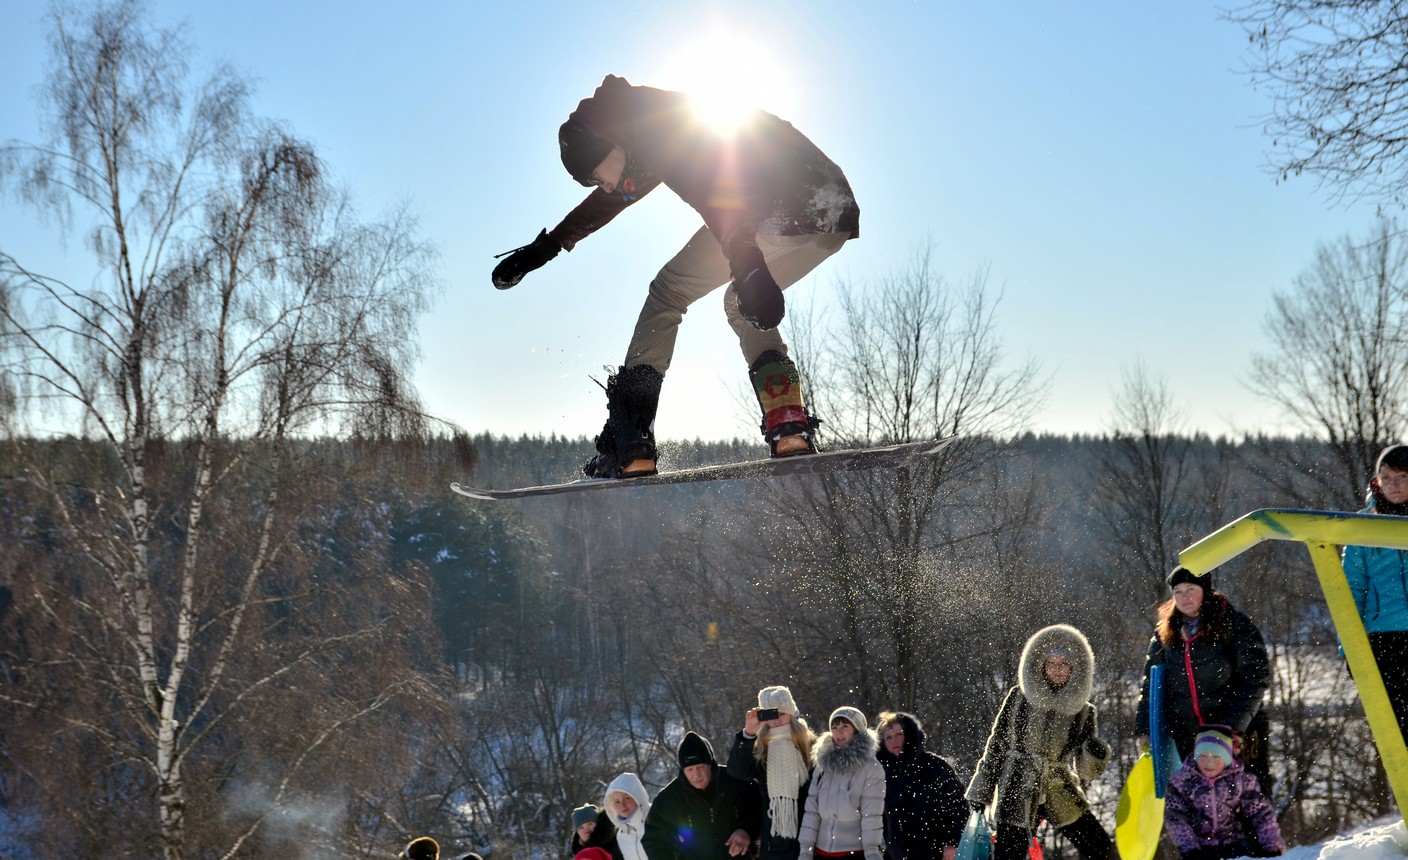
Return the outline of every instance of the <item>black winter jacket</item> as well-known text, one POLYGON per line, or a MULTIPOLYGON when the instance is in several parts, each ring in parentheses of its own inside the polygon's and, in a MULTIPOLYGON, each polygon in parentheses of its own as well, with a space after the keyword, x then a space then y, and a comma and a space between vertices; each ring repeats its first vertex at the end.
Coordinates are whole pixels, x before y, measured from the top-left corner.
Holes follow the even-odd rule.
MULTIPOLYGON (((758 766, 754 753, 756 738, 747 738, 742 732, 737 732, 728 756, 726 771, 728 777, 747 787, 748 796, 744 798, 745 827, 753 838, 760 840, 759 858, 780 857, 797 857, 800 845, 797 839, 787 839, 773 834, 772 827, 766 771, 758 766)), ((809 779, 798 788, 798 807, 797 822, 801 821, 810 783, 809 779)))
POLYGON ((926 748, 926 734, 909 714, 900 714, 896 720, 904 729, 905 745, 899 757, 893 756, 882 743, 877 755, 885 771, 886 781, 884 824, 886 855, 889 860, 940 860, 945 846, 958 845, 968 814, 968 806, 964 799, 964 787, 951 764, 926 748))
POLYGON ((726 841, 735 830, 746 829, 742 808, 742 796, 735 782, 725 777, 719 765, 713 765, 713 773, 709 786, 701 791, 692 787, 682 773, 669 783, 653 800, 643 833, 642 846, 650 860, 729 860, 726 841))
POLYGON ((1182 754, 1191 753, 1193 741, 1202 725, 1224 725, 1241 734, 1246 732, 1253 719, 1261 711, 1264 696, 1270 684, 1270 663, 1263 637, 1250 618, 1230 605, 1225 596, 1214 592, 1204 603, 1203 615, 1207 617, 1209 609, 1227 613, 1228 631, 1222 641, 1209 639, 1206 634, 1208 621, 1191 640, 1184 642, 1180 633, 1175 642, 1165 647, 1156 634, 1149 643, 1136 718, 1137 733, 1149 734, 1149 668, 1163 663, 1163 709, 1167 726, 1182 754))
MULTIPOLYGON (((848 182, 839 167, 789 122, 759 110, 733 136, 723 136, 699 123, 685 94, 630 84, 626 79, 609 74, 591 97, 581 101, 569 118, 628 154, 628 171, 638 176, 637 200, 662 183, 698 212, 731 260, 740 243, 753 244, 757 233, 776 235, 806 235, 849 232, 853 238, 859 235, 859 210, 848 182)), ((565 249, 571 251, 577 242, 598 230, 635 201, 597 188, 549 233, 565 249)))

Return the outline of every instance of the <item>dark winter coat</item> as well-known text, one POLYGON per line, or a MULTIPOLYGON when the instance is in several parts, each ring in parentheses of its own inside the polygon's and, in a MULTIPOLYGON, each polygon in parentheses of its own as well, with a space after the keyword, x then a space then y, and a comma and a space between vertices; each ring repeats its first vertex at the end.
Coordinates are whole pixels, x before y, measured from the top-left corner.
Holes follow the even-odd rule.
MULTIPOLYGON (((759 860, 799 857, 800 845, 797 839, 786 839, 773 833, 766 770, 759 767, 754 754, 756 738, 749 738, 738 731, 728 757, 726 769, 727 776, 746 786, 750 794, 745 805, 747 829, 759 842, 759 860)), ((802 820, 810 779, 798 789, 798 822, 802 820)))
POLYGON ((596 821, 596 826, 588 840, 582 841, 574 829, 570 846, 571 857, 588 847, 599 847, 611 854, 613 860, 624 860, 623 855, 618 845, 616 835, 616 828, 607 810, 599 809, 596 821))
POLYGON ((996 823, 1032 829, 1042 814, 1054 827, 1066 827, 1090 809, 1080 782, 1098 777, 1108 763, 1111 747, 1097 736, 1097 709, 1088 701, 1093 687, 1094 655, 1083 633, 1064 624, 1039 630, 1027 643, 1020 658, 1019 685, 1011 689, 1000 707, 983 754, 965 795, 969 801, 990 806, 996 823), (1070 681, 1056 690, 1046 681, 1043 665, 1055 648, 1072 661, 1073 671, 1070 681))
POLYGON ((1261 633, 1248 616, 1231 606, 1225 596, 1214 592, 1205 599, 1201 615, 1205 618, 1197 634, 1184 643, 1181 629, 1167 648, 1156 634, 1149 643, 1136 718, 1137 733, 1149 734, 1149 667, 1163 663, 1163 708, 1166 724, 1182 755, 1190 754, 1194 738, 1202 725, 1224 725, 1243 735, 1261 709, 1270 681, 1270 661, 1261 633), (1213 613, 1225 613, 1226 633, 1220 640, 1207 638, 1213 613))
POLYGON ((743 799, 735 781, 725 778, 715 762, 709 785, 702 791, 691 786, 681 770, 680 774, 662 789, 653 801, 645 825, 642 845, 650 860, 729 860, 726 841, 735 830, 745 829, 742 808, 743 799))
POLYGON ((878 754, 886 779, 884 826, 886 855, 889 860, 940 860, 945 846, 958 845, 968 814, 968 807, 963 798, 964 787, 951 764, 926 748, 926 735, 915 719, 907 714, 899 714, 897 720, 904 730, 905 745, 899 756, 892 755, 882 742, 878 754))
MULTIPOLYGON (((1369 633, 1408 631, 1408 552, 1388 548, 1345 546, 1343 554, 1343 565, 1353 598, 1369 633)), ((1401 506, 1393 506, 1380 497, 1375 488, 1371 488, 1365 508, 1360 512, 1367 514, 1381 513, 1399 515, 1407 513, 1401 506)))
MULTIPOLYGON (((583 100, 568 118, 627 153, 626 175, 635 179, 637 200, 662 183, 698 212, 731 260, 740 241, 752 245, 756 234, 803 235, 847 232, 859 236, 859 210, 844 173, 824 153, 789 123, 759 110, 732 135, 722 135, 697 118, 686 94, 631 84, 621 77, 608 75, 590 98, 583 100)), ((571 250, 578 241, 605 225, 634 201, 597 188, 549 233, 564 249, 571 250)))
POLYGON ((1189 756, 1181 769, 1170 778, 1165 809, 1165 825, 1168 835, 1183 854, 1196 849, 1232 847, 1245 840, 1252 840, 1266 854, 1278 854, 1286 850, 1274 810, 1263 793, 1255 776, 1248 772, 1240 761, 1235 761, 1211 782, 1200 773, 1195 756, 1189 756))

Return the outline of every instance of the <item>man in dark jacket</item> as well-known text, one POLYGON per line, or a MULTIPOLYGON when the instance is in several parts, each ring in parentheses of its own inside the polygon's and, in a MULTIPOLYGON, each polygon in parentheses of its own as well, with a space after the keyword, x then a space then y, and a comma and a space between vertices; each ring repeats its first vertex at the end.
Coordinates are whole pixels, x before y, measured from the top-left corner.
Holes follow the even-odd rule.
POLYGON ((738 338, 762 413, 762 431, 774 457, 814 453, 812 434, 818 422, 806 411, 797 370, 777 329, 785 313, 782 289, 795 283, 859 233, 859 209, 843 171, 790 123, 758 110, 736 128, 726 132, 702 120, 685 94, 631 84, 609 74, 591 97, 582 101, 558 131, 562 163, 576 181, 595 190, 554 228, 512 253, 493 270, 494 286, 506 289, 601 227, 660 184, 665 185, 699 213, 705 223, 653 280, 621 369, 607 380, 608 420, 596 443, 598 453, 583 469, 590 477, 621 478, 653 474, 657 468, 653 424, 663 379, 671 361, 679 325, 689 305, 725 283, 724 315, 738 338))
POLYGON ((741 796, 734 781, 722 778, 712 747, 706 739, 691 731, 680 742, 677 752, 681 773, 660 791, 653 801, 645 824, 642 845, 649 860, 722 860, 747 854, 753 838, 744 826, 741 796))

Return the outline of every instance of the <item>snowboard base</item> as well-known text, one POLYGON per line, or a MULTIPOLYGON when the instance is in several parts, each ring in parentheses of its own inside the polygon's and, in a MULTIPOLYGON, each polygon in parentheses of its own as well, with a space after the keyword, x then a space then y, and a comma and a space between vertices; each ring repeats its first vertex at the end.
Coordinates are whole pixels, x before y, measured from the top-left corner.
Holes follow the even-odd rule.
POLYGON ((502 500, 591 491, 714 481, 750 479, 855 471, 901 466, 913 460, 936 454, 953 441, 954 436, 942 439, 900 444, 892 446, 827 452, 774 459, 733 463, 662 472, 651 476, 620 479, 584 479, 556 484, 506 489, 485 489, 454 482, 450 488, 458 494, 481 500, 502 500))

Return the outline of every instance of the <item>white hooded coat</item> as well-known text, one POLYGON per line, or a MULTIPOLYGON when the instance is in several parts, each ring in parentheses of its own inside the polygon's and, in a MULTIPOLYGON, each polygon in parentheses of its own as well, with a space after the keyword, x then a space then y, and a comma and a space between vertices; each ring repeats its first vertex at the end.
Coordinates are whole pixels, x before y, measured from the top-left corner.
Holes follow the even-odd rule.
POLYGON ((624 860, 648 860, 641 840, 650 806, 649 798, 643 783, 634 772, 625 772, 616 777, 608 786, 603 798, 603 806, 617 830, 616 837, 618 847, 624 860), (611 795, 620 792, 630 796, 637 802, 637 807, 629 817, 623 818, 618 815, 611 803, 611 795))

